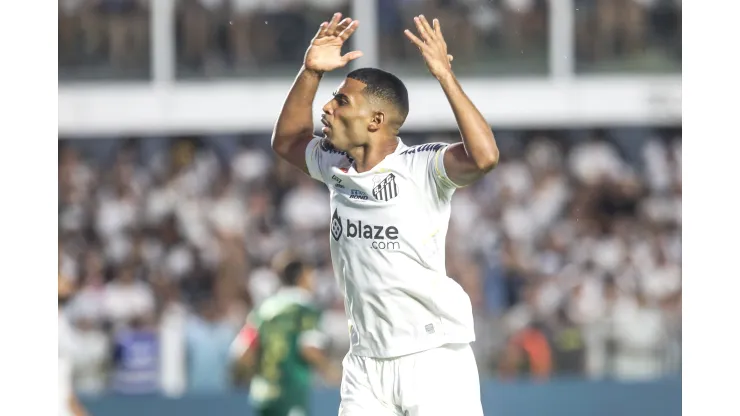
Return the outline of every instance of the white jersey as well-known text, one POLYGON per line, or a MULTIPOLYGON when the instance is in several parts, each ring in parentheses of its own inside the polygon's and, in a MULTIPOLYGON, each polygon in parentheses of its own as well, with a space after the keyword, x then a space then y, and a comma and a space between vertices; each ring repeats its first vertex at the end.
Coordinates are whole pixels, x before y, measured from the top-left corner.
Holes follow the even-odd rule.
POLYGON ((74 331, 61 310, 58 317, 58 414, 60 416, 68 416, 72 414, 70 406, 70 398, 72 394, 72 369, 74 342, 74 331))
POLYGON ((474 341, 473 316, 469 297, 457 283, 446 275, 445 256, 445 242, 451 210, 450 200, 456 186, 447 176, 443 164, 443 156, 448 144, 436 143, 408 147, 399 138, 397 149, 368 172, 356 173, 351 159, 344 153, 332 148, 326 140, 317 137, 312 140, 306 149, 306 164, 312 177, 327 184, 330 190, 331 227, 330 238, 333 268, 345 297, 345 308, 350 328, 350 353, 362 356, 381 358, 396 357, 426 350, 450 343, 468 343, 474 341))

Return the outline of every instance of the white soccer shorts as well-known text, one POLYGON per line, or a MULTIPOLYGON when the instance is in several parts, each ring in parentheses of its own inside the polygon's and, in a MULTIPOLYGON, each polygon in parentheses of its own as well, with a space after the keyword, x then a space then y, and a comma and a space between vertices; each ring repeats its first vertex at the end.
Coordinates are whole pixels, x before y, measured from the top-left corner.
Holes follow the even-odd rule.
POLYGON ((483 416, 480 398, 480 384, 477 366, 471 346, 467 344, 449 344, 441 347, 397 358, 383 359, 356 356, 348 353, 343 361, 343 376, 341 386, 341 402, 338 416, 483 416))

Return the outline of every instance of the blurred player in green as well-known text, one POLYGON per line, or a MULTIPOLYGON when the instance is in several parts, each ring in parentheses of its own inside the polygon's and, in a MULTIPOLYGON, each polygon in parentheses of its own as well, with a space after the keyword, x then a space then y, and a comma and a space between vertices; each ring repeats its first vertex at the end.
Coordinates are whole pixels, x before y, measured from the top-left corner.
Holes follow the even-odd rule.
POLYGON ((309 401, 312 369, 316 369, 326 379, 332 381, 340 377, 340 371, 333 368, 324 352, 328 342, 327 337, 318 328, 320 312, 312 303, 313 271, 308 265, 298 260, 289 260, 277 265, 280 271, 283 286, 278 292, 267 299, 250 313, 246 324, 235 341, 232 350, 241 365, 245 366, 253 375, 250 388, 250 397, 256 414, 262 416, 305 416, 309 414, 309 401))

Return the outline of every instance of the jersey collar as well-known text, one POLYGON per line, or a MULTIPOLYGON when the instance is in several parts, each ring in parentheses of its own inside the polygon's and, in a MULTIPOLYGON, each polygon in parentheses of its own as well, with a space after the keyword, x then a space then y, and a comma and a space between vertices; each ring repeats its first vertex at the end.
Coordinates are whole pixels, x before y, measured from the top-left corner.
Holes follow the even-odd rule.
POLYGON ((287 286, 279 289, 278 294, 285 297, 290 298, 299 303, 310 303, 312 297, 310 292, 302 288, 295 286, 287 286))
POLYGON ((383 165, 387 160, 393 156, 397 155, 399 153, 407 147, 402 141, 400 137, 396 137, 397 141, 397 145, 394 151, 386 156, 374 167, 367 172, 359 173, 355 170, 355 161, 353 160, 348 169, 352 174, 357 175, 362 175, 376 173, 375 171, 383 165))

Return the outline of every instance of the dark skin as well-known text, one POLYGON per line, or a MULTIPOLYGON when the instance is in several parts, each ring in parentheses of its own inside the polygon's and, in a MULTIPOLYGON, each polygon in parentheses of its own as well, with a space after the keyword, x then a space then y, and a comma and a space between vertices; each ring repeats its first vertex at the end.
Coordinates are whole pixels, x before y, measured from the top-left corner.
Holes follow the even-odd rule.
POLYGON ((366 95, 364 91, 366 85, 360 81, 347 78, 340 86, 332 99, 324 105, 322 119, 324 135, 334 147, 347 152, 355 160, 355 171, 360 172, 368 171, 376 165, 387 155, 394 152, 398 144, 396 137, 402 121, 400 114, 393 105, 366 95))
MULTIPOLYGON (((443 163, 448 176, 456 185, 463 186, 472 184, 494 168, 499 161, 499 152, 490 127, 480 112, 465 94, 452 71, 451 60, 439 23, 435 18, 431 26, 422 15, 415 19, 418 37, 409 30, 405 31, 407 38, 418 47, 430 72, 439 82, 455 115, 462 141, 454 144, 445 152, 443 163)), ((330 22, 323 22, 306 53, 303 66, 286 100, 273 133, 272 145, 277 154, 293 165, 308 173, 305 161, 305 150, 313 135, 312 105, 321 79, 324 73, 346 66, 349 62, 362 56, 360 50, 341 55, 341 47, 357 28, 360 22, 349 18, 341 19, 341 14, 336 13, 330 22)), ((323 108, 323 132, 334 147, 345 152, 354 159, 356 172, 368 172, 396 149, 398 132, 402 124, 402 118, 396 106, 364 93, 365 83, 346 78, 333 97, 323 108)))

